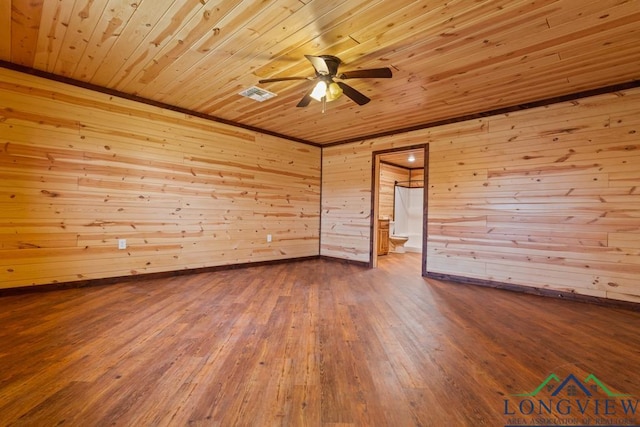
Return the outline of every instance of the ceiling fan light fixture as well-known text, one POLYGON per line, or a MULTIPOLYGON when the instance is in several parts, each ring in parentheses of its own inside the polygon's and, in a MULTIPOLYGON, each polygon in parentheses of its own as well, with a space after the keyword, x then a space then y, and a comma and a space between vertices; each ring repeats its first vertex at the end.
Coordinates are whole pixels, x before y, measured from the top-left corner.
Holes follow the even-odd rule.
POLYGON ((325 81, 321 80, 316 84, 316 85, 311 94, 310 93, 311 98, 312 98, 317 101, 321 101, 327 94, 327 85, 325 81))
POLYGON ((333 101, 337 99, 342 95, 343 91, 341 87, 336 83, 335 82, 331 82, 328 87, 327 89, 326 98, 327 96, 327 101, 333 101))
POLYGON ((335 82, 330 82, 327 86, 327 81, 322 80, 317 83, 312 92, 310 96, 315 100, 320 102, 324 97, 326 102, 333 101, 337 99, 342 95, 343 91, 341 87, 335 82))

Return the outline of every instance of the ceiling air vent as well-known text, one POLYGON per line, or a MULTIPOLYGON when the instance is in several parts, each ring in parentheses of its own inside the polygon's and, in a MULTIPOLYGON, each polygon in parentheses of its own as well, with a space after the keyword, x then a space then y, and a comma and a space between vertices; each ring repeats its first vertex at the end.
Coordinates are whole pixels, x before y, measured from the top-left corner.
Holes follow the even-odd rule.
POLYGON ((239 93, 241 95, 252 99, 261 102, 267 100, 276 96, 276 94, 254 86, 253 86, 239 93))

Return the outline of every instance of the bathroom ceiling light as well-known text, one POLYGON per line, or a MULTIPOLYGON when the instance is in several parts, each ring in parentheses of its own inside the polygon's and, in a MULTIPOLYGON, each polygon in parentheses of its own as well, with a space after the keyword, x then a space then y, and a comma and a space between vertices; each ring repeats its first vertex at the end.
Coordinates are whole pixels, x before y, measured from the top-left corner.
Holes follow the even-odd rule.
POLYGON ((416 159, 414 155, 412 154, 410 154, 408 158, 409 163, 410 162, 414 162, 416 159))

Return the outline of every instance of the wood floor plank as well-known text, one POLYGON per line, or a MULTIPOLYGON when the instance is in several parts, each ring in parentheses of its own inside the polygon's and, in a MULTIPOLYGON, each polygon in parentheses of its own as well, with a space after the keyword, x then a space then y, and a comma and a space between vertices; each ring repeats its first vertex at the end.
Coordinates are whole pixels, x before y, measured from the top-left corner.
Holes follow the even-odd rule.
POLYGON ((374 426, 506 425, 504 398, 535 389, 551 373, 583 377, 594 374, 617 392, 640 396, 640 373, 634 368, 640 360, 640 312, 426 279, 420 277, 420 255, 408 253, 381 256, 377 270, 331 260, 314 260, 83 288, 0 297, 0 425, 26 425, 247 426, 285 425, 306 426, 374 426))

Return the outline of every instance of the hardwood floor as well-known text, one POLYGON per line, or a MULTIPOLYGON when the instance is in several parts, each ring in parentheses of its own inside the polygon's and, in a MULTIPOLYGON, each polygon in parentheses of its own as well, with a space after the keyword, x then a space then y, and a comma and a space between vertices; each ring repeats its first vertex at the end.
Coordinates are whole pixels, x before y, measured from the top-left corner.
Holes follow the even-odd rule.
POLYGON ((640 396, 640 313, 630 311, 478 287, 422 279, 418 254, 391 254, 380 258, 379 269, 372 270, 336 261, 316 260, 138 282, 0 297, 0 425, 39 426, 71 425, 94 426, 162 426, 166 425, 239 426, 285 425, 290 426, 489 426, 506 425, 518 410, 504 402, 516 394, 530 392, 552 373, 562 378, 572 374, 581 379, 593 374, 613 392, 640 396))

